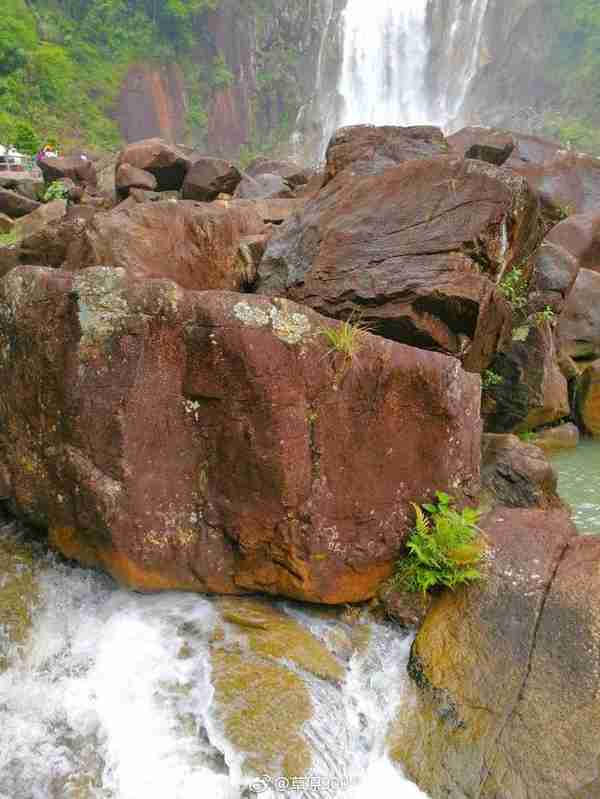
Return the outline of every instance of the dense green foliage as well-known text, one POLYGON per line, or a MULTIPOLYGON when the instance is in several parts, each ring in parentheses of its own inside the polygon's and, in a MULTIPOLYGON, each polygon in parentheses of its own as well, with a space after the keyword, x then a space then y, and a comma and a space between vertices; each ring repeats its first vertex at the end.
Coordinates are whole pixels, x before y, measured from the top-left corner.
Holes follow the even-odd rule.
MULTIPOLYGON (((177 59, 184 64, 194 42, 193 22, 204 12, 217 6, 220 0, 27 0, 4 0, 0 23, 0 141, 12 143, 32 153, 43 139, 54 139, 67 146, 78 143, 108 148, 119 143, 117 127, 110 115, 120 83, 127 68, 135 59, 152 57, 161 61, 177 59)), ((205 119, 196 101, 193 111, 199 124, 205 119)))
POLYGON ((455 588, 459 585, 480 580, 482 575, 478 568, 483 556, 484 548, 477 525, 481 511, 469 508, 458 511, 453 505, 452 498, 443 492, 437 492, 435 503, 413 506, 416 514, 415 526, 406 544, 409 554, 398 562, 393 584, 405 590, 425 593, 436 588, 455 588))
POLYGON ((597 0, 553 0, 549 11, 552 28, 556 34, 555 44, 551 54, 548 72, 558 84, 560 92, 560 112, 548 114, 547 129, 549 133, 558 136, 574 149, 600 154, 600 5, 597 0))

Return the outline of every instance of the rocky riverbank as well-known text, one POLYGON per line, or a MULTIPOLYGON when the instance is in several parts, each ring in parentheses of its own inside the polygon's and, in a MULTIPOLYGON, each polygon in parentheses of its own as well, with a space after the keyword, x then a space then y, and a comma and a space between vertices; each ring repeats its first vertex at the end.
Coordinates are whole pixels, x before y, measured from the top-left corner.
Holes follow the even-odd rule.
MULTIPOLYGON (((578 536, 556 491, 556 476, 540 447, 568 446, 597 431, 599 329, 594 316, 594 278, 600 271, 595 213, 600 214, 600 161, 530 136, 474 127, 447 138, 437 128, 358 127, 339 130, 331 140, 322 174, 294 163, 260 159, 247 168, 153 139, 127 145, 117 160, 114 192, 97 178, 94 165, 61 158, 42 166, 47 180, 63 186, 65 199, 38 205, 25 181, 0 189, 0 207, 15 225, 15 243, 0 250, 0 494, 13 516, 42 532, 64 557, 105 570, 123 585, 145 592, 172 589, 227 595, 256 593, 333 606, 376 599, 398 560, 415 521, 412 507, 445 490, 464 505, 482 505, 487 551, 484 582, 434 597, 413 648, 408 671, 417 692, 414 707, 404 707, 387 744, 415 781, 433 797, 511 799, 594 795, 598 788, 598 563, 598 539, 578 536)), ((335 662, 265 604, 248 599, 249 618, 238 616, 239 598, 219 603, 221 616, 245 629, 252 657, 283 653, 320 680, 340 679, 335 662)), ((278 684, 294 705, 299 728, 279 731, 250 762, 286 775, 307 769, 302 728, 311 715, 305 687, 270 663, 255 690, 270 707, 278 684)), ((241 700, 236 673, 256 679, 246 657, 213 645, 214 689, 225 702, 219 720, 238 749, 253 749, 254 734, 239 726, 235 709, 241 700)), ((264 704, 257 699, 243 711, 263 720, 264 704)), ((383 607, 402 621, 402 609, 386 595, 383 607)))

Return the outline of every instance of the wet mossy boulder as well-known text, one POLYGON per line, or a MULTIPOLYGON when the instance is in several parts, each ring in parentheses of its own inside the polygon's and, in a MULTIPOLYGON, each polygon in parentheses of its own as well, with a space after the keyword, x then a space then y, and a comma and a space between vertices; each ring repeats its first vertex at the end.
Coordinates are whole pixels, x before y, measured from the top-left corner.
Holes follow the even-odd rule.
POLYGON ((287 614, 260 600, 248 599, 226 598, 218 602, 223 620, 234 626, 245 638, 251 651, 262 657, 277 659, 283 658, 293 662, 297 667, 318 677, 338 682, 344 678, 344 669, 323 644, 304 627, 287 614))
POLYGON ((38 588, 34 553, 32 547, 16 538, 0 533, 0 672, 6 668, 11 657, 27 640, 32 621, 32 610, 38 598, 38 588))
POLYGON ((589 799, 600 795, 600 668, 600 538, 578 536, 567 512, 498 508, 480 522, 491 545, 483 581, 466 589, 444 593, 434 602, 413 645, 409 666, 415 693, 414 702, 406 702, 390 736, 391 753, 405 768, 407 775, 434 799, 564 799, 570 797, 589 799))
POLYGON ((311 764, 310 746, 303 735, 302 727, 312 716, 312 705, 308 687, 299 676, 286 666, 239 651, 215 648, 212 653, 212 679, 215 690, 216 716, 229 743, 245 755, 244 769, 247 773, 279 775, 289 778, 302 776, 309 771, 311 764))

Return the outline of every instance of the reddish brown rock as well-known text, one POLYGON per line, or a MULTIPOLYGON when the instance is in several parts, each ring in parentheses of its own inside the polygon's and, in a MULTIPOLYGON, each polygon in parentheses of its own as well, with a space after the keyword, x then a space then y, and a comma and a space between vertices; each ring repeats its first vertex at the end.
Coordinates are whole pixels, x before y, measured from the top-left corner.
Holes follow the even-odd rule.
POLYGON ((84 186, 88 188, 96 188, 97 184, 97 175, 95 165, 90 159, 78 157, 58 157, 39 160, 38 164, 43 174, 44 180, 47 184, 65 179, 69 179, 79 186, 84 186))
POLYGON ((531 135, 491 128, 468 127, 448 137, 448 143, 454 152, 462 156, 479 148, 483 152, 489 147, 498 150, 513 144, 510 156, 504 161, 505 165, 527 179, 531 187, 539 196, 548 219, 556 222, 568 214, 600 210, 600 159, 584 154, 566 150, 560 143, 531 135))
POLYGON ((564 449, 573 449, 577 447, 580 437, 579 430, 575 424, 569 422, 558 426, 544 429, 537 433, 534 440, 536 446, 549 453, 564 449))
POLYGON ((85 230, 83 236, 71 244, 65 266, 68 270, 77 270, 91 266, 100 265, 124 268, 130 276, 140 278, 170 278, 185 289, 225 289, 238 290, 242 284, 242 278, 235 266, 239 244, 245 236, 263 234, 266 230, 262 219, 252 205, 225 207, 215 204, 167 201, 136 204, 104 214, 96 214, 85 230))
POLYGON ((579 422, 585 431, 592 436, 600 437, 600 360, 596 360, 585 369, 577 382, 575 392, 575 411, 579 422))
POLYGON ((157 181, 154 175, 147 171, 133 166, 127 163, 122 163, 117 167, 115 178, 115 184, 117 195, 120 199, 125 199, 129 194, 131 189, 138 189, 150 191, 155 191, 157 187, 157 181))
POLYGON ((596 537, 577 537, 566 512, 499 509, 481 522, 491 545, 484 582, 464 590, 444 593, 433 605, 414 643, 409 670, 417 691, 416 702, 405 707, 391 741, 394 753, 412 779, 433 799, 451 796, 468 796, 474 799, 564 799, 568 797, 597 797, 600 790, 600 706, 596 699, 600 688, 600 579, 600 540, 596 537))
POLYGON ((247 175, 242 178, 235 191, 235 197, 242 199, 262 199, 293 198, 294 194, 292 190, 285 180, 277 175, 264 173, 254 178, 247 175))
POLYGON ((551 309, 556 317, 560 317, 568 297, 575 283, 580 268, 577 260, 566 250, 558 244, 545 240, 535 255, 529 285, 528 310, 533 313, 543 311, 547 308, 551 309))
POLYGON ((482 126, 468 126, 447 137, 447 142, 452 151, 463 157, 480 158, 499 165, 507 162, 511 166, 516 166, 524 164, 541 165, 552 159, 563 149, 561 143, 539 137, 507 130, 482 126), (495 152, 496 160, 480 157, 489 150, 495 152), (507 154, 499 164, 498 157, 500 153, 507 154))
POLYGON ((559 320, 557 331, 561 352, 568 356, 579 358, 587 358, 600 357, 600 274, 587 269, 580 269, 575 284, 569 295, 563 312, 559 320))
POLYGON ((471 126, 462 129, 447 137, 447 141, 451 150, 462 157, 480 160, 500 166, 506 162, 517 146, 516 138, 511 132, 488 127, 471 126))
POLYGON ((324 186, 346 168, 356 175, 376 175, 407 161, 418 159, 426 159, 447 153, 449 148, 441 130, 434 127, 405 127, 357 125, 339 128, 331 139, 327 147, 324 186))
POLYGON ((0 189, 0 213, 4 214, 12 219, 16 219, 27 215, 40 207, 40 203, 23 195, 7 189, 0 189))
POLYGON ((497 433, 535 429, 544 425, 559 421, 569 415, 568 384, 559 365, 553 331, 548 321, 537 324, 528 324, 514 332, 511 346, 498 353, 493 363, 493 370, 502 380, 486 390, 485 417, 486 430, 497 433))
POLYGON ((16 230, 18 235, 23 238, 34 234, 46 227, 49 223, 58 221, 65 217, 68 203, 64 200, 54 200, 46 204, 40 205, 40 207, 25 217, 20 218, 16 224, 16 230))
POLYGON ((274 225, 278 226, 298 213, 304 208, 305 200, 298 198, 292 200, 288 199, 271 199, 259 200, 239 199, 235 198, 230 200, 217 200, 212 203, 218 207, 233 209, 238 209, 243 212, 247 210, 252 213, 257 213, 261 218, 265 224, 274 225))
POLYGON ((557 475, 551 464, 538 446, 521 441, 517 436, 506 434, 484 434, 482 441, 482 456, 481 479, 485 500, 494 504, 508 507, 537 508, 561 507, 562 503, 557 492, 557 475))
POLYGON ((576 214, 569 217, 555 226, 546 237, 546 241, 561 247, 575 259, 579 267, 589 269, 600 272, 600 208, 584 214, 576 214))
POLYGON ((241 239, 238 249, 236 261, 236 270, 241 274, 241 285, 244 290, 251 291, 254 287, 258 278, 258 268, 263 256, 271 234, 261 234, 263 235, 247 236, 241 239))
POLYGON ((190 159, 174 145, 169 144, 160 138, 150 138, 127 145, 121 152, 116 165, 117 173, 121 164, 127 164, 150 173, 156 178, 158 190, 180 190, 190 165, 190 159))
POLYGON ((258 157, 248 165, 244 172, 249 176, 255 178, 266 174, 280 176, 291 188, 296 188, 309 182, 313 175, 313 170, 307 169, 292 161, 271 159, 264 157, 258 157))
POLYGON ((218 195, 222 193, 233 195, 242 178, 242 172, 232 163, 223 159, 207 157, 203 156, 195 159, 186 176, 182 190, 182 195, 184 199, 208 202, 217 199, 218 195))
POLYGON ((332 349, 323 327, 339 325, 285 300, 214 291, 185 292, 169 281, 131 281, 122 270, 101 267, 78 272, 18 267, 0 282, 0 382, 15 388, 0 397, 0 448, 11 479, 12 496, 21 515, 50 529, 50 539, 66 556, 103 567, 125 584, 144 590, 174 588, 231 593, 259 591, 328 604, 366 600, 389 574, 412 521, 410 505, 445 487, 458 497, 476 490, 479 467, 479 378, 464 373, 455 359, 389 342, 364 332, 353 358, 332 349))
POLYGON ((446 157, 432 159, 411 161, 374 176, 360 177, 345 173, 330 183, 272 238, 260 267, 260 291, 273 295, 284 295, 313 307, 324 315, 341 318, 357 312, 378 334, 416 346, 444 351, 461 357, 468 370, 484 370, 508 334, 511 322, 510 309, 495 285, 501 271, 523 261, 539 241, 538 205, 524 180, 492 165, 446 157))

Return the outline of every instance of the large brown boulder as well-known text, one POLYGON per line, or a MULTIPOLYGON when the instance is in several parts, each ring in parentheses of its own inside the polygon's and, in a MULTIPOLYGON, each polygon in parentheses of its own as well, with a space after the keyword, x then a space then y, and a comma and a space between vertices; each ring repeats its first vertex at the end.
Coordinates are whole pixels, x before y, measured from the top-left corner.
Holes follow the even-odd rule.
POLYGON ((78 185, 93 189, 97 188, 97 175, 94 163, 89 158, 73 157, 57 157, 39 160, 38 164, 42 172, 45 182, 48 183, 65 179, 69 179, 78 185))
POLYGON ((476 158, 500 165, 504 163, 514 166, 525 164, 541 165, 554 158, 562 149, 562 145, 558 142, 528 134, 497 128, 482 126, 468 126, 448 136, 447 141, 452 151, 463 157, 476 158), (494 160, 482 156, 493 154, 495 150, 494 160), (504 158, 499 158, 499 152, 503 152, 504 158))
POLYGON ((307 184, 314 174, 313 170, 302 167, 293 161, 285 160, 270 159, 265 157, 258 157, 248 165, 245 171, 246 175, 255 178, 265 174, 276 175, 282 178, 290 187, 295 188, 307 184))
POLYGON ((213 206, 232 209, 248 210, 252 213, 258 214, 265 224, 278 226, 298 213, 304 208, 305 200, 300 198, 288 199, 274 198, 276 199, 236 199, 214 200, 213 206))
POLYGON ((592 799, 600 794, 600 705, 597 700, 600 689, 600 579, 600 538, 577 536, 566 512, 499 509, 481 523, 491 544, 484 583, 444 594, 433 604, 414 644, 408 669, 416 688, 416 700, 400 717, 391 741, 394 753, 412 779, 434 799, 466 797, 473 799, 592 799))
POLYGON ((585 214, 574 214, 556 225, 546 237, 546 241, 561 247, 569 253, 577 262, 579 267, 589 269, 600 272, 600 207, 585 214))
POLYGON ((331 139, 327 147, 324 186, 346 168, 356 175, 376 175, 407 161, 418 159, 425 159, 448 153, 449 147, 440 128, 422 126, 404 127, 361 125, 339 128, 331 139))
MULTIPOLYGON (((575 392, 575 412, 579 423, 587 433, 596 437, 600 437, 600 360, 596 360, 585 369, 577 381, 575 392)), ((591 475, 589 479, 595 479, 595 475, 591 475)))
POLYGON ((65 216, 67 209, 67 201, 58 199, 39 206, 36 210, 26 216, 19 219, 15 228, 20 237, 30 236, 41 230, 49 224, 60 220, 65 216))
POLYGON ((600 357, 600 274, 587 269, 580 269, 576 281, 569 295, 563 312, 559 320, 557 331, 561 352, 569 356, 577 358, 585 358, 600 357))
POLYGON ((223 159, 207 157, 203 156, 195 159, 186 175, 182 190, 182 197, 186 199, 207 202, 217 199, 219 194, 228 194, 233 195, 242 178, 242 172, 232 163, 223 159))
POLYGON ((124 268, 132 277, 147 278, 170 278, 185 289, 224 289, 237 290, 243 285, 243 276, 234 268, 240 240, 247 236, 265 233, 265 226, 261 217, 253 206, 223 206, 182 201, 166 201, 135 204, 130 207, 96 215, 87 226, 82 236, 70 246, 65 267, 74 270, 100 265, 124 268))
POLYGON ((116 170, 115 177, 115 187, 118 199, 124 199, 129 196, 131 189, 139 189, 147 191, 155 191, 158 184, 155 176, 146 170, 140 169, 127 163, 121 163, 116 170))
POLYGON ((524 180, 490 164, 442 157, 407 162, 375 176, 357 176, 345 172, 329 184, 272 238, 260 268, 260 291, 273 295, 284 295, 338 319, 357 312, 378 334, 413 345, 440 350, 463 358, 466 369, 483 370, 509 334, 511 311, 495 284, 501 273, 524 260, 537 244, 540 236, 537 202, 524 180))
POLYGON ((116 173, 122 164, 127 164, 150 173, 156 178, 158 190, 180 190, 190 165, 190 158, 175 146, 159 138, 151 138, 129 144, 121 151, 116 166, 116 173))
POLYGON ((13 219, 16 219, 28 215, 40 207, 40 203, 14 191, 0 188, 0 212, 13 219))
POLYGON ((550 220, 558 221, 568 213, 584 213, 600 209, 600 160, 588 155, 567 150, 558 142, 527 134, 499 129, 473 126, 465 128, 448 137, 448 143, 452 150, 461 156, 481 158, 496 163, 502 163, 527 179, 532 189, 539 195, 544 209, 550 220), (500 152, 508 157, 498 161, 500 152), (492 160, 495 152, 497 160, 492 160))
POLYGON ((482 442, 482 454, 481 481, 485 499, 493 504, 509 507, 542 508, 561 507, 562 503, 557 492, 557 474, 544 453, 538 446, 521 441, 517 436, 508 434, 484 434, 482 442))
POLYGON ((185 292, 169 281, 132 281, 123 270, 100 267, 73 273, 53 269, 17 267, 0 282, 0 383, 12 388, 0 396, 0 453, 10 476, 12 501, 20 515, 50 529, 50 541, 67 556, 102 567, 128 586, 146 590, 174 588, 227 593, 262 591, 316 602, 341 603, 369 599, 390 571, 412 523, 411 503, 431 496, 434 489, 445 489, 460 497, 477 491, 480 452, 479 377, 464 373, 454 358, 410 348, 362 332, 353 354, 335 348, 323 330, 340 326, 288 301, 218 291, 185 292))
POLYGON ((568 384, 558 362, 553 330, 548 321, 526 325, 514 331, 512 344, 497 354, 492 366, 494 371, 502 380, 486 390, 485 412, 486 428, 489 432, 503 432, 532 430, 560 420, 569 415, 568 384))
POLYGON ((560 316, 565 306, 568 297, 575 283, 580 267, 578 260, 561 246, 546 239, 533 258, 529 287, 528 308, 533 314, 550 308, 556 317, 560 316))
POLYGON ((234 197, 242 199, 262 199, 291 198, 295 195, 292 190, 285 180, 281 177, 273 174, 263 173, 254 178, 247 175, 244 176, 236 188, 234 197))

